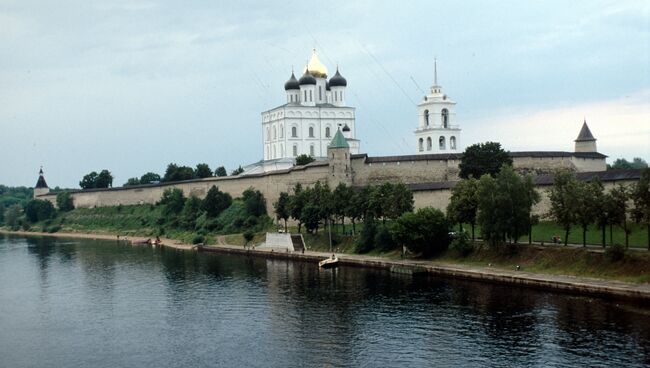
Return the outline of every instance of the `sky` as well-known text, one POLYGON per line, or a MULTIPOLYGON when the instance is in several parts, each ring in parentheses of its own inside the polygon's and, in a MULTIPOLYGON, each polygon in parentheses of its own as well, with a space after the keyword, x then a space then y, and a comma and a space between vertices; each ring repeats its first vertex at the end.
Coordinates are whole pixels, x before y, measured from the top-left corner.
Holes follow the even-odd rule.
POLYGON ((150 170, 162 174, 169 162, 191 166, 205 161, 212 168, 223 165, 230 170, 262 159, 261 112, 285 103, 284 84, 293 68, 301 71, 314 47, 331 72, 338 66, 348 82, 347 103, 356 108, 357 138, 361 139, 361 151, 372 156, 415 153, 416 106, 432 83, 434 58, 438 60, 438 80, 446 94, 456 102, 456 119, 462 130, 461 148, 477 142, 498 141, 508 150, 570 150, 585 118, 597 140, 598 150, 612 159, 641 157, 650 162, 650 1, 330 1, 324 2, 302 1, 55 1, 0 0, 0 184, 34 186, 41 165, 50 187, 78 187, 79 180, 90 171, 111 170, 115 187, 150 170))

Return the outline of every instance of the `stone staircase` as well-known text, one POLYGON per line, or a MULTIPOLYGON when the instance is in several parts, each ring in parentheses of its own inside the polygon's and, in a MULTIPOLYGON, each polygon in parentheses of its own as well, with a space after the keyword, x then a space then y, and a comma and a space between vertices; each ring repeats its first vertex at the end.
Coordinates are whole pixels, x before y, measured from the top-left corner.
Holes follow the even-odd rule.
POLYGON ((293 247, 295 252, 303 252, 306 248, 302 234, 291 234, 291 239, 293 247))

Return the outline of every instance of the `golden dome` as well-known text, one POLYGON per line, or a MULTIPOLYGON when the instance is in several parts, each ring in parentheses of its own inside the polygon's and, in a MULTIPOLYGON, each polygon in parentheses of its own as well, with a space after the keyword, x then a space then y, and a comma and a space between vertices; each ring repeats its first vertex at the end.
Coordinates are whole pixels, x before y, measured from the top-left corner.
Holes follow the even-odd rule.
POLYGON ((311 75, 318 78, 327 78, 327 73, 328 73, 327 69, 323 63, 319 59, 316 52, 316 49, 313 49, 313 52, 311 58, 303 71, 303 73, 308 70, 311 75))

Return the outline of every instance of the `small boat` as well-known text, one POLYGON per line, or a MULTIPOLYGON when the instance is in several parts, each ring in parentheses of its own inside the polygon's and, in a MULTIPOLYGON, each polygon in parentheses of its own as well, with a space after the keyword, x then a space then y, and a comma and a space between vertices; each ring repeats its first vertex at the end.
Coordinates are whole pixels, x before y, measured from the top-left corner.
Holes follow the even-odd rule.
POLYGON ((326 259, 319 262, 319 267, 324 268, 330 268, 338 266, 339 259, 335 256, 334 255, 331 257, 326 259))

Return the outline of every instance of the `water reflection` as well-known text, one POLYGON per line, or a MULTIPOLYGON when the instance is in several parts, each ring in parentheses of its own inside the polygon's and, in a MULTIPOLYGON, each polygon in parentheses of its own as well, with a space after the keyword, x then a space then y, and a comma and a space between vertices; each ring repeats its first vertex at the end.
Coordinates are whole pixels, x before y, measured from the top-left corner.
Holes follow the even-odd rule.
POLYGON ((231 256, 129 246, 121 242, 65 241, 43 238, 17 239, 0 237, 0 271, 6 282, 0 285, 0 297, 14 299, 21 295, 20 303, 0 303, 0 314, 14 316, 16 323, 0 316, 0 329, 16 331, 14 339, 0 333, 0 354, 7 359, 8 366, 97 366, 134 365, 176 366, 190 364, 180 358, 190 356, 194 365, 279 366, 366 366, 420 366, 443 365, 478 366, 557 366, 590 365, 642 366, 649 363, 650 313, 642 307, 615 304, 606 300, 541 292, 523 288, 393 274, 380 270, 341 267, 333 270, 321 270, 313 264, 252 257, 231 256), (79 347, 102 351, 98 355, 78 356, 79 347))

